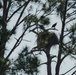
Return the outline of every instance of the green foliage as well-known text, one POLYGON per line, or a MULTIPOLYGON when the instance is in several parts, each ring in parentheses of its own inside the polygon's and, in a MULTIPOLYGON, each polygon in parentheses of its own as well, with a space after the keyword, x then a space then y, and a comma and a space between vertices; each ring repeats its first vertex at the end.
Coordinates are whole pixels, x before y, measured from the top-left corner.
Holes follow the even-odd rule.
POLYGON ((38 19, 36 15, 31 15, 29 16, 28 16, 27 20, 30 22, 36 22, 38 19))
POLYGON ((61 14, 61 11, 63 8, 61 4, 59 4, 56 10, 57 11, 57 15, 61 14))
POLYGON ((39 72, 37 68, 39 66, 39 62, 38 57, 35 57, 30 56, 26 57, 26 65, 27 63, 25 72, 28 74, 29 74, 33 75, 35 71, 37 75, 38 71, 39 72))
POLYGON ((50 19, 44 16, 41 16, 40 21, 40 23, 44 25, 48 25, 50 23, 50 19))
POLYGON ((27 47, 19 55, 18 59, 15 61, 16 62, 15 65, 17 67, 18 70, 21 70, 22 69, 25 73, 29 75, 30 74, 31 75, 37 74, 39 71, 38 71, 38 67, 40 63, 40 60, 38 59, 38 57, 32 55, 27 55, 27 47), (26 55, 27 55, 27 56, 26 55))
POLYGON ((0 56, 0 68, 1 70, 4 66, 5 70, 8 70, 11 64, 10 65, 10 60, 6 61, 8 62, 4 64, 5 60, 5 58, 1 58, 0 56))
MULTIPOLYGON (((62 28, 64 28, 60 33, 62 33, 63 36, 64 34, 64 32, 61 32, 64 31, 66 27, 67 29, 67 23, 69 23, 74 20, 76 20, 75 16, 76 12, 76 0, 68 0, 68 5, 67 3, 66 11, 65 8, 66 4, 65 3, 67 0, 45 0, 45 2, 42 0, 1 0, 0 3, 0 9, 2 14, 0 16, 0 55, 1 53, 0 58, 0 68, 3 66, 1 66, 5 60, 1 58, 3 57, 4 57, 4 56, 6 49, 6 45, 11 36, 16 33, 17 29, 19 26, 23 26, 24 28, 23 33, 19 35, 21 37, 17 37, 16 42, 10 50, 11 51, 5 59, 7 59, 8 59, 11 54, 20 44, 23 40, 23 38, 27 32, 29 30, 35 27, 36 30, 38 25, 38 30, 37 34, 38 34, 37 40, 37 44, 39 48, 49 48, 54 45, 59 44, 59 48, 61 49, 59 50, 63 49, 62 50, 61 54, 58 55, 58 60, 60 56, 60 60, 61 58, 62 53, 63 55, 64 53, 64 56, 68 54, 71 55, 71 54, 76 55, 76 24, 71 27, 68 32, 70 32, 69 37, 69 38, 71 42, 70 42, 67 44, 64 43, 63 40, 64 37, 62 36, 58 41, 58 38, 54 32, 48 32, 48 30, 46 30, 45 25, 50 25, 50 21, 49 16, 51 16, 51 14, 56 15, 55 13, 57 13, 59 17, 60 16, 62 24, 62 28), (12 21, 12 18, 17 14, 18 14, 18 18, 16 20, 16 24, 14 24, 13 28, 9 31, 8 27, 7 29, 8 24, 12 21), (33 6, 36 5, 36 7, 33 6), (65 9, 66 12, 64 12, 65 9), (60 48, 60 47, 62 47, 64 48, 60 48), (28 14, 27 16, 25 15, 28 14), (32 9, 32 13, 31 11, 32 9), (40 31, 41 29, 41 33, 40 31), (36 11, 33 11, 34 10, 36 11), (41 15, 43 16, 40 16, 41 15)), ((40 65, 40 61, 37 56, 33 55, 31 52, 30 53, 27 47, 25 47, 19 55, 19 56, 14 63, 10 62, 15 66, 11 68, 8 68, 12 66, 9 64, 11 63, 3 65, 5 66, 6 70, 10 69, 11 71, 14 70, 17 72, 18 70, 18 72, 22 70, 26 74, 31 75, 35 75, 39 72, 38 67, 40 65)), ((59 65, 61 64, 59 62, 62 60, 56 62, 60 64, 59 65)), ((7 60, 5 61, 9 62, 7 60)), ((1 70, 0 72, 1 74, 1 70)), ((10 71, 9 72, 10 74, 10 71)))
POLYGON ((4 64, 4 58, 0 58, 0 65, 1 63, 0 67, 1 69, 3 62, 4 64))
POLYGON ((46 4, 43 4, 43 6, 42 10, 45 12, 52 10, 51 9, 50 5, 49 7, 46 7, 46 4))
POLYGON ((69 37, 72 41, 72 45, 74 45, 76 42, 76 24, 74 24, 71 28, 71 30, 70 28, 71 33, 69 37))

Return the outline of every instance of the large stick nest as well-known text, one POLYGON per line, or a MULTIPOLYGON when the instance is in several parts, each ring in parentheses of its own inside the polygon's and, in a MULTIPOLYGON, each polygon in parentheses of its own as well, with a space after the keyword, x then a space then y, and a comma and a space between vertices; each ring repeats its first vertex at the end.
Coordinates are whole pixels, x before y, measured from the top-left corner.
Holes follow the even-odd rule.
POLYGON ((39 48, 50 48, 50 47, 55 45, 59 43, 57 35, 53 32, 39 32, 37 40, 37 44, 39 48))

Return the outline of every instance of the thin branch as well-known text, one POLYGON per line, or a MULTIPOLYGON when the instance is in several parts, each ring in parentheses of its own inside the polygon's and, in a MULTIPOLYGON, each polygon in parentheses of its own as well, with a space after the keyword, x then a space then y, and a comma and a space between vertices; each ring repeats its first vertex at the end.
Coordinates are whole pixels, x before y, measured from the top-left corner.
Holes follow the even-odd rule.
POLYGON ((40 64, 39 65, 39 66, 44 65, 46 64, 47 66, 47 62, 45 62, 40 64))
POLYGON ((44 51, 43 49, 38 50, 40 49, 35 49, 33 50, 32 50, 26 54, 29 54, 35 52, 41 51, 45 52, 44 51))
POLYGON ((12 0, 9 0, 8 6, 7 9, 7 15, 8 17, 9 10, 11 6, 12 0))
POLYGON ((24 6, 23 10, 22 10, 18 19, 15 25, 15 26, 18 25, 19 22, 23 14, 25 9, 30 1, 30 0, 27 2, 26 3, 24 6))
POLYGON ((72 32, 69 32, 62 37, 65 37, 71 33, 72 32))
MULTIPOLYGON (((76 60, 76 56, 75 58, 73 55, 70 55, 72 58, 76 60)), ((76 55, 76 54, 75 53, 75 55, 76 55)))
POLYGON ((25 33, 28 29, 29 28, 33 26, 28 26, 24 31, 21 36, 17 39, 17 41, 14 46, 11 50, 9 54, 7 55, 6 60, 7 60, 16 47, 20 44, 20 39, 21 41, 25 33))
POLYGON ((61 64, 62 62, 69 54, 69 53, 65 55, 64 56, 61 60, 61 64))
POLYGON ((24 41, 31 42, 31 41, 25 39, 21 39, 24 41))
POLYGON ((65 45, 71 43, 72 41, 73 40, 70 41, 65 43, 65 45))
POLYGON ((26 2, 16 10, 14 11, 12 15, 8 18, 7 23, 13 16, 14 15, 23 7, 28 4, 29 1, 30 3, 30 0, 27 2, 26 2), (26 5, 26 3, 27 3, 27 4, 26 5))
POLYGON ((76 2, 68 8, 67 11, 71 9, 76 3, 76 2))
POLYGON ((70 13, 69 12, 70 16, 66 16, 66 20, 67 19, 76 14, 76 10, 74 11, 70 13))
POLYGON ((19 25, 20 24, 27 19, 27 17, 31 14, 29 14, 23 18, 18 24, 19 25))
POLYGON ((30 1, 31 0, 29 0, 24 7, 21 13, 20 14, 20 15, 14 27, 11 31, 11 34, 14 32, 19 24, 18 24, 23 14, 26 7, 30 1))
POLYGON ((69 70, 63 74, 60 75, 64 75, 68 73, 75 68, 76 68, 76 65, 69 70))
POLYGON ((20 43, 19 42, 24 35, 27 30, 27 28, 22 34, 17 40, 17 41, 14 46, 11 50, 9 54, 7 55, 6 60, 8 59, 11 54, 20 43), (18 45, 18 43, 19 43, 19 44, 18 45))
POLYGON ((37 35, 39 34, 35 31, 34 30, 30 30, 30 32, 32 32, 36 34, 37 35))
MULTIPOLYGON (((55 9, 54 7, 53 8, 53 9, 47 13, 47 10, 45 11, 43 15, 47 16, 51 14, 55 9)), ((56 4, 57 1, 54 2, 54 3, 50 5, 50 7, 54 6, 56 4)), ((49 2, 45 2, 45 4, 47 3, 49 2)))
POLYGON ((56 63, 58 63, 54 60, 51 61, 56 63))
POLYGON ((66 22, 66 24, 74 20, 76 20, 76 16, 75 18, 71 19, 70 20, 66 22))
POLYGON ((72 75, 76 75, 76 69, 72 74, 72 75))

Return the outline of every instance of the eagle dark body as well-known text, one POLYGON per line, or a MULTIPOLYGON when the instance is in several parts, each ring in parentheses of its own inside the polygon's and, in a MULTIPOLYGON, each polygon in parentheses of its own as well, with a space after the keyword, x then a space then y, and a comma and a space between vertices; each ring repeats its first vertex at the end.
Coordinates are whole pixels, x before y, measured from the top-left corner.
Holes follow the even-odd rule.
POLYGON ((54 27, 58 24, 56 23, 51 26, 54 27))

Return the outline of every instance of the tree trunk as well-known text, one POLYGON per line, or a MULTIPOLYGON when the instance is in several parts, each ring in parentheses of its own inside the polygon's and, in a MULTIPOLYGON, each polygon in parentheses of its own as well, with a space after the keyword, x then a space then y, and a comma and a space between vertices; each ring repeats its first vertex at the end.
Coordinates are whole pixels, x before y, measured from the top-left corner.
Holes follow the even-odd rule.
POLYGON ((47 75, 52 75, 51 70, 51 59, 49 55, 50 55, 50 53, 47 57, 47 75))
POLYGON ((50 53, 50 49, 47 49, 46 53, 47 61, 47 75, 52 75, 51 68, 51 58, 50 53))
POLYGON ((57 62, 56 69, 56 74, 54 75, 59 75, 60 68, 61 62, 62 49, 63 48, 62 44, 63 46, 64 33, 65 26, 66 22, 66 18, 67 6, 68 0, 64 0, 63 3, 62 7, 63 7, 62 11, 63 10, 62 14, 63 18, 62 16, 63 20, 62 21, 62 26, 60 38, 60 42, 59 49, 57 62))

